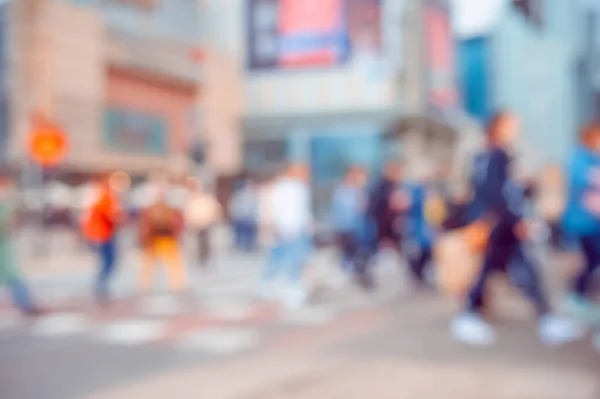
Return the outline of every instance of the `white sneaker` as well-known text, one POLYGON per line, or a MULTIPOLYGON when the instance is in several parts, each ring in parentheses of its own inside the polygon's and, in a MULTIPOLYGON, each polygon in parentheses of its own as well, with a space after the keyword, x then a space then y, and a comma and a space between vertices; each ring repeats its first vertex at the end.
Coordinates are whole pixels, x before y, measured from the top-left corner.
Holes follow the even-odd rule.
POLYGON ((600 353, 600 331, 598 331, 593 338, 593 343, 594 347, 598 353, 599 355, 600 353))
POLYGON ((277 298, 278 294, 278 286, 277 282, 273 281, 262 281, 259 287, 258 294, 261 299, 266 300, 273 300, 277 298))
POLYGON ((307 290, 299 284, 290 285, 285 288, 282 294, 282 298, 284 306, 288 309, 298 309, 304 307, 307 301, 308 295, 307 290))
POLYGON ((545 344, 555 346, 570 342, 583 338, 586 331, 582 326, 567 318, 553 315, 548 315, 541 318, 538 323, 537 331, 539 339, 545 344))
POLYGON ((470 345, 481 346, 488 346, 493 344, 496 339, 496 334, 493 328, 479 315, 475 313, 464 313, 454 318, 452 322, 451 321, 450 329, 453 336, 459 341, 470 345))

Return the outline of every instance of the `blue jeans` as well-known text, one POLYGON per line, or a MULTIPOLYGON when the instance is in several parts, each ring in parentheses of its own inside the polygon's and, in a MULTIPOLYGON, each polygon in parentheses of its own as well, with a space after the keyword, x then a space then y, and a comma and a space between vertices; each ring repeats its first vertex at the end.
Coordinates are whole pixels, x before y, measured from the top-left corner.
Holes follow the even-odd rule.
POLYGON ((304 236, 292 239, 285 239, 277 241, 271 249, 267 260, 267 264, 263 273, 263 280, 270 281, 278 277, 282 277, 291 282, 299 282, 310 251, 310 241, 308 237, 304 236))
POLYGON ((96 294, 98 298, 105 299, 108 295, 108 283, 113 274, 116 262, 116 240, 113 238, 106 242, 97 244, 95 245, 100 257, 100 268, 96 284, 96 294))
POLYGON ((256 243, 257 228, 255 222, 250 220, 239 220, 234 223, 235 247, 243 251, 251 251, 255 249, 256 243))
POLYGON ((34 310, 35 306, 33 301, 28 287, 22 279, 16 278, 18 279, 13 279, 8 282, 8 285, 15 307, 24 312, 29 312, 34 310))

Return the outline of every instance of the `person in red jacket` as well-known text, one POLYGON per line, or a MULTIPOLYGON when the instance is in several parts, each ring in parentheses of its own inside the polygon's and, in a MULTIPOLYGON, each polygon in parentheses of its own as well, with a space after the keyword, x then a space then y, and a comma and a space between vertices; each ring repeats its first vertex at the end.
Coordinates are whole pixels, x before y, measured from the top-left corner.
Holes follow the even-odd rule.
POLYGON ((111 188, 107 178, 102 178, 99 184, 98 194, 95 200, 87 210, 84 216, 82 226, 83 233, 86 238, 98 252, 100 259, 100 268, 96 282, 95 289, 95 295, 98 302, 105 303, 109 298, 109 282, 114 272, 116 261, 116 237, 120 216, 120 209, 119 202, 116 195, 111 188))

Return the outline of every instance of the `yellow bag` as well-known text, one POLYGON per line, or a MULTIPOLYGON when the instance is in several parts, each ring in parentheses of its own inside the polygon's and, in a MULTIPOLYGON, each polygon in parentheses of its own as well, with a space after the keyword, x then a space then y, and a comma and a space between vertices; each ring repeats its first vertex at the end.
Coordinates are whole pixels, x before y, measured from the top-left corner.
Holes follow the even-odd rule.
POLYGON ((467 227, 442 234, 436 243, 433 254, 436 267, 437 282, 440 290, 447 295, 461 298, 465 296, 479 274, 481 269, 483 256, 489 236, 489 228, 482 222, 475 222, 467 227))
POLYGON ((433 226, 441 226, 447 216, 447 212, 446 205, 443 199, 440 195, 436 194, 429 194, 425 202, 424 209, 425 220, 433 226))

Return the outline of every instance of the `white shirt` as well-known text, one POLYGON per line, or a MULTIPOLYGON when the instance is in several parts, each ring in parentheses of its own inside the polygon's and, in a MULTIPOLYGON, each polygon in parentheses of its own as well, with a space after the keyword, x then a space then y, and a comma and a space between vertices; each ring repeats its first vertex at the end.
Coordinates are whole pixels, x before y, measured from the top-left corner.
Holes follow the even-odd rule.
POLYGON ((312 219, 310 199, 310 191, 307 184, 295 179, 283 178, 274 184, 272 195, 272 224, 276 234, 283 239, 294 239, 310 233, 312 223, 312 219))

